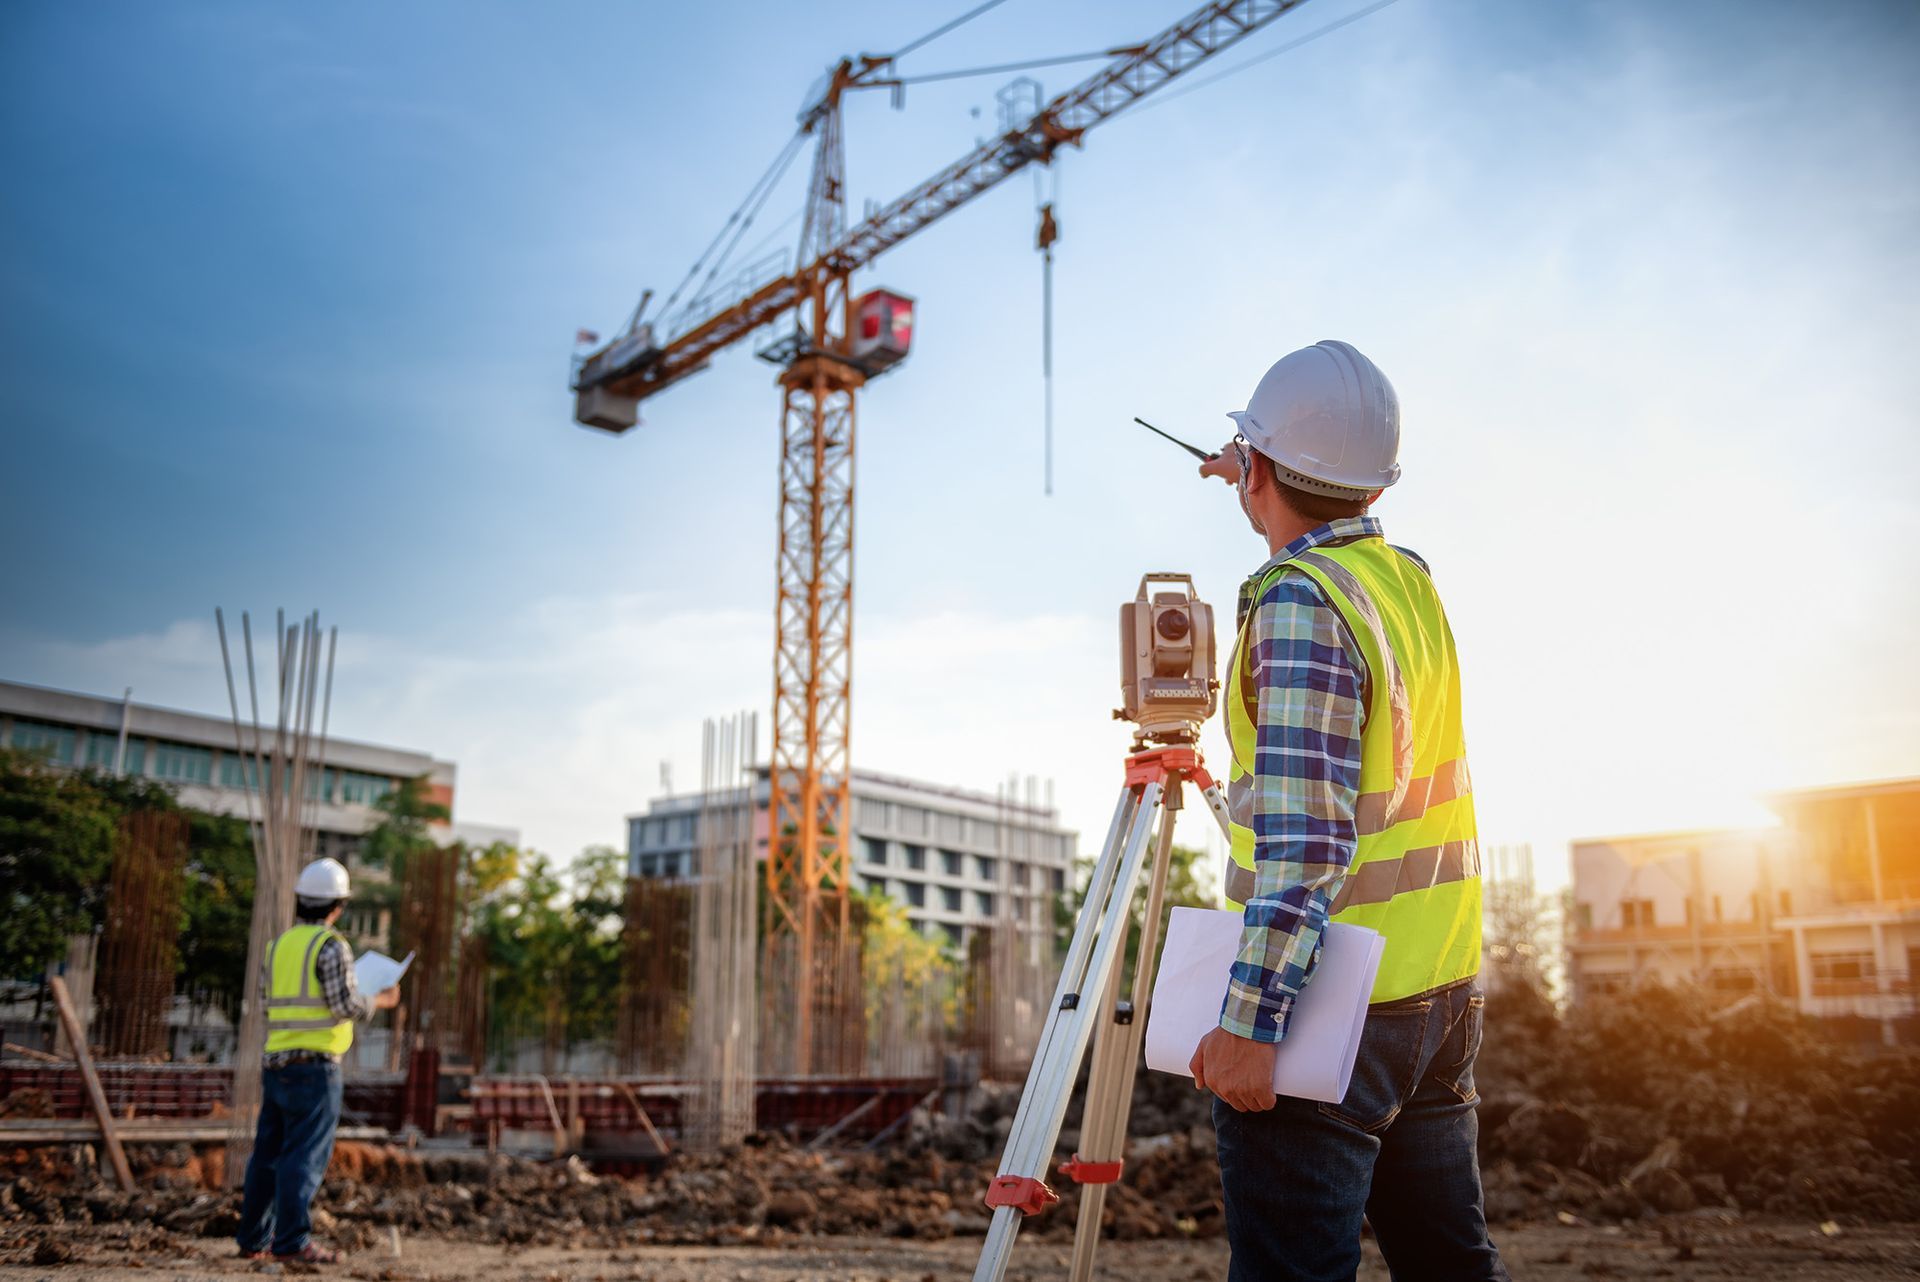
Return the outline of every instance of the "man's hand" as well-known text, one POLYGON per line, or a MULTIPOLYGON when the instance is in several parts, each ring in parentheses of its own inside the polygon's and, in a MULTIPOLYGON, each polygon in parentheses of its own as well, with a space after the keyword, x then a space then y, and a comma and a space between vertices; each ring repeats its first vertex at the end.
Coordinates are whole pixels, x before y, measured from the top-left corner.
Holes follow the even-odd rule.
POLYGON ((1208 1090, 1239 1112, 1266 1111, 1276 1104, 1276 1096, 1272 1086, 1278 1046, 1239 1037, 1222 1028, 1215 1028, 1203 1038, 1190 1062, 1196 1088, 1208 1090))
POLYGON ((1237 485, 1240 478, 1240 470, 1238 453, 1230 442, 1225 445, 1211 458, 1199 466, 1199 474, 1203 477, 1218 476, 1230 486, 1237 485))
POLYGON ((381 1010, 395 1008, 400 1002, 400 993, 397 985, 386 989, 375 996, 373 1003, 374 1009, 381 1010))

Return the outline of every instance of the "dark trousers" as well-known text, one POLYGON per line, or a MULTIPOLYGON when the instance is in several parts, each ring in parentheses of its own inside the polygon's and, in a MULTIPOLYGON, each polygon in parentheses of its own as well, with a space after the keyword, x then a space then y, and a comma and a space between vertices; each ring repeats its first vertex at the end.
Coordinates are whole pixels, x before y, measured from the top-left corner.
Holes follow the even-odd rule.
POLYGON ((1350 1088, 1338 1106, 1282 1097, 1271 1111, 1241 1114, 1216 1099, 1213 1106, 1234 1282, 1351 1282, 1361 1261, 1360 1236, 1364 1213, 1396 1282, 1509 1282, 1509 1276, 1487 1236, 1478 1163, 1473 1063, 1481 1042, 1483 998, 1470 980, 1422 997, 1375 1006, 1369 1011, 1350 1088))
POLYGON ((269 1243, 275 1255, 295 1255, 307 1245, 310 1235, 310 1205, 329 1163, 342 1106, 342 1082, 338 1062, 306 1061, 263 1071, 263 1096, 254 1144, 245 1179, 240 1224, 235 1237, 243 1253, 261 1250, 269 1243))

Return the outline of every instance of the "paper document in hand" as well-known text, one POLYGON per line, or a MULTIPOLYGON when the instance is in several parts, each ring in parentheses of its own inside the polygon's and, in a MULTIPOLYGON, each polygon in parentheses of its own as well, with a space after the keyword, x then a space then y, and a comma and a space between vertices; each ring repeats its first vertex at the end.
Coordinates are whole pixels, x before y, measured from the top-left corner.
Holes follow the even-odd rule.
MULTIPOLYGON (((1369 928, 1334 922, 1326 927, 1320 959, 1297 1001, 1276 1057, 1274 1087, 1278 1094, 1335 1103, 1344 1097, 1353 1069, 1385 938, 1369 928)), ((1240 912, 1177 907, 1172 910, 1155 986, 1144 1045, 1148 1068, 1191 1077, 1190 1061, 1204 1035, 1219 1026, 1219 1017, 1242 936, 1243 920, 1240 912)))
POLYGON ((358 989, 363 994, 377 994, 397 984, 410 965, 415 955, 412 951, 403 959, 398 961, 378 951, 367 951, 355 961, 355 972, 358 989))

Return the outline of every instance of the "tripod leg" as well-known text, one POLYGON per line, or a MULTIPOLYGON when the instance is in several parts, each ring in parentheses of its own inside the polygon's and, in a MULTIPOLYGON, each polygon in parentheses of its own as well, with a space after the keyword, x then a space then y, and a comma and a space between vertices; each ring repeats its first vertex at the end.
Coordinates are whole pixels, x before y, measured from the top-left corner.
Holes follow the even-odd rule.
POLYGON ((1120 999, 1122 971, 1116 967, 1100 1013, 1083 1116, 1080 1145, 1067 1169, 1082 1183, 1071 1276, 1073 1282, 1091 1282, 1108 1183, 1118 1180, 1127 1145, 1127 1126, 1164 907, 1165 886, 1181 794, 1179 781, 1173 780, 1162 802, 1157 846, 1148 883, 1133 982, 1124 1006, 1120 999))
POLYGON ((1209 781, 1202 790, 1202 795, 1215 819, 1223 836, 1231 842, 1230 810, 1225 796, 1217 783, 1209 781))
POLYGON ((1107 993, 1120 962, 1130 904, 1146 858, 1154 816, 1159 810, 1163 781, 1156 780, 1125 788, 1070 945, 1054 1003, 1041 1036, 997 1175, 987 1194, 993 1212, 982 1254, 974 1274, 975 1282, 997 1282, 1004 1277, 1021 1219, 1056 1200, 1043 1179, 1100 1007, 1095 997, 1107 993))

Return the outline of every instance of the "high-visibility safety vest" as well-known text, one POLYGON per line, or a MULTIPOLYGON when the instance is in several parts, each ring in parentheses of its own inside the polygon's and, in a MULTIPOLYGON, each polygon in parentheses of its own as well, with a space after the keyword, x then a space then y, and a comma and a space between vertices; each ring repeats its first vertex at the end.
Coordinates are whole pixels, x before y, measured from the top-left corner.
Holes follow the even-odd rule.
POLYGON ((337 1019, 329 1008, 317 974, 317 963, 322 943, 340 936, 326 925, 298 924, 278 936, 269 949, 267 968, 269 987, 265 1002, 268 1031, 265 1053, 302 1049, 344 1054, 352 1044, 353 1021, 337 1019))
MULTIPOLYGON (((1477 831, 1462 729, 1460 683, 1454 641, 1439 597, 1424 569, 1376 535, 1308 550, 1276 566, 1260 579, 1255 602, 1281 573, 1305 573, 1321 587, 1360 649, 1368 674, 1356 813, 1357 851, 1331 907, 1331 919, 1377 929, 1386 943, 1370 1001, 1380 1003, 1414 996, 1475 975, 1480 965, 1482 905, 1477 831)), ((1229 785, 1231 853, 1227 887, 1229 903, 1240 909, 1254 889, 1254 773, 1257 733, 1251 710, 1254 692, 1244 684, 1252 608, 1242 625, 1225 699, 1232 752, 1229 785)))

